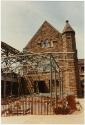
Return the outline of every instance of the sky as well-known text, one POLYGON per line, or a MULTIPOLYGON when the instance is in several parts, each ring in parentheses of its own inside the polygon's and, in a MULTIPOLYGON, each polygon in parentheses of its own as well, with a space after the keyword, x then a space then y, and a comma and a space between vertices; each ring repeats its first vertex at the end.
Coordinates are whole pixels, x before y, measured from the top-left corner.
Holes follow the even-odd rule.
POLYGON ((78 58, 84 58, 84 5, 83 1, 61 1, 63 2, 55 1, 39 1, 2 1, 1 6, 1 39, 2 41, 7 43, 13 47, 21 51, 22 51, 29 41, 33 36, 45 20, 46 20, 52 25, 59 31, 62 33, 62 31, 65 25, 65 21, 68 20, 70 24, 75 31, 76 33, 75 38, 76 36, 76 44, 78 52, 78 58))

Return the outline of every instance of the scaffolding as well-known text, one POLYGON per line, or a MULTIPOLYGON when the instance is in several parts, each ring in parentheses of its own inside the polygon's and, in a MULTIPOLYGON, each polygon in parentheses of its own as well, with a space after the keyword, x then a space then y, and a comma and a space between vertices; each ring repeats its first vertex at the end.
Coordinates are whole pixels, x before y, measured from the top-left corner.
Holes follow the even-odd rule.
MULTIPOLYGON (((63 93, 63 85, 62 76, 62 72, 58 64, 55 60, 52 54, 53 53, 37 53, 21 52, 17 51, 19 50, 14 49, 8 45, 6 43, 5 46, 3 42, 1 43, 2 51, 2 56, 1 54, 2 62, 2 72, 4 73, 13 72, 19 75, 17 76, 20 77, 21 77, 21 76, 25 78, 28 82, 28 84, 27 84, 30 94, 34 94, 34 90, 33 83, 34 76, 32 75, 36 75, 36 79, 39 80, 40 80, 40 74, 47 73, 50 75, 50 95, 52 99, 52 96, 55 96, 57 101, 57 96, 58 94, 57 89, 57 85, 56 81, 58 78, 59 82, 59 88, 60 86, 59 96, 62 97, 63 93), (54 87, 55 89, 53 94, 53 91, 52 83, 53 81, 53 77, 54 79, 54 83, 55 87, 54 87)), ((19 85, 18 92, 19 92, 20 87, 19 85)), ((18 77, 19 82, 20 82, 19 78, 18 77)), ((4 89, 6 88, 5 86, 4 89)), ((19 96, 19 93, 18 94, 19 96)))

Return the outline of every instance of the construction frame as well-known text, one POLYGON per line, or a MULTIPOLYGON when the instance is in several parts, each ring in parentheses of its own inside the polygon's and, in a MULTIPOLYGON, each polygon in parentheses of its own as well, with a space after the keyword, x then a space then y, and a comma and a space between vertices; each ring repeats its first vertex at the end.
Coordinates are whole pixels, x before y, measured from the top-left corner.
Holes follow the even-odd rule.
MULTIPOLYGON (((58 76, 60 87, 60 92, 59 96, 61 97, 63 94, 63 86, 62 77, 62 73, 57 62, 55 60, 52 54, 53 53, 33 53, 25 52, 21 53, 15 49, 13 49, 9 46, 8 45, 4 45, 3 41, 2 44, 2 72, 6 74, 6 73, 11 72, 11 73, 13 72, 18 74, 18 76, 22 76, 26 78, 28 77, 28 74, 37 74, 38 77, 39 73, 48 72, 50 73, 50 95, 52 98, 52 84, 53 74, 55 79, 54 81, 55 83, 55 96, 57 99, 57 89, 56 80, 58 76), (4 54, 3 52, 4 49, 4 54), (26 69, 25 71, 23 70, 26 69), (4 64, 5 62, 5 66, 4 64)), ((4 95, 6 95, 5 93, 5 89, 4 91, 4 95)), ((31 91, 31 94, 33 94, 33 91, 31 91)), ((6 89, 6 87, 3 88, 6 89)), ((12 94, 12 89, 11 92, 12 94)))

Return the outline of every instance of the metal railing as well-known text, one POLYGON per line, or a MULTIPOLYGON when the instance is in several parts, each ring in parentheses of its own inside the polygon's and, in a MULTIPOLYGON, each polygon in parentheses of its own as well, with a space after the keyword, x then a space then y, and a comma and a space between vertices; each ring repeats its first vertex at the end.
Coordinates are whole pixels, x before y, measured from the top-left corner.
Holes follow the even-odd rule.
POLYGON ((4 117, 8 116, 21 115, 28 115, 26 114, 33 115, 52 115, 54 114, 53 109, 53 108, 55 105, 55 98, 51 98, 48 96, 29 96, 27 97, 23 97, 15 99, 9 100, 10 99, 6 100, 2 100, 1 111, 1 116, 4 117))

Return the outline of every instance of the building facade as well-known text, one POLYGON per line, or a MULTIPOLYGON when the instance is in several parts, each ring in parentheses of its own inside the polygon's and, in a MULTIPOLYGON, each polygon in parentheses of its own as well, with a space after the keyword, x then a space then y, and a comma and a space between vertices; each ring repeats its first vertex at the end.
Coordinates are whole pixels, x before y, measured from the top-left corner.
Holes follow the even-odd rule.
MULTIPOLYGON (((24 49, 22 50, 27 52, 27 51, 31 53, 52 53, 52 54, 59 66, 62 72, 63 92, 65 94, 71 94, 78 95, 79 86, 79 77, 78 64, 77 51, 76 47, 75 32, 71 26, 70 25, 68 20, 67 20, 64 28, 62 33, 61 33, 57 30, 50 24, 46 21, 44 22, 37 32, 33 37, 28 43, 24 49)), ((43 82, 44 79, 44 84, 45 82, 48 89, 49 87, 49 79, 50 81, 49 75, 45 74, 44 74, 40 76, 43 82)), ((56 80, 59 81, 59 79, 56 80)), ((42 84, 41 81, 40 84, 42 84)), ((34 82, 36 83, 35 80, 34 82)))

